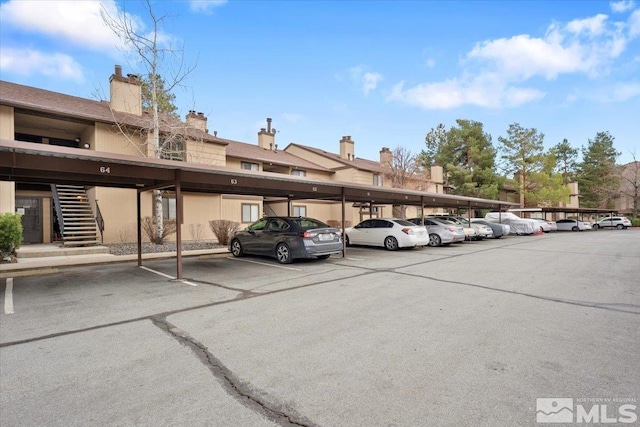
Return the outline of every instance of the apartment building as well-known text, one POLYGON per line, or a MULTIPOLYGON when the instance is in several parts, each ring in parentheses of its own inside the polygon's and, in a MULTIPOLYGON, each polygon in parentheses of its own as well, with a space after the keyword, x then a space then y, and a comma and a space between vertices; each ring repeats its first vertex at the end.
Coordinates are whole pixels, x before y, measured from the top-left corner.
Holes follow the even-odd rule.
MULTIPOLYGON (((340 139, 337 154, 293 143, 282 149, 278 148, 271 119, 267 119, 266 126, 257 132, 257 144, 230 140, 209 132, 207 118, 201 113, 190 110, 183 121, 167 115, 160 115, 160 133, 157 137, 164 148, 162 152, 155 152, 152 114, 142 109, 141 82, 136 75, 123 75, 121 67, 117 65, 110 79, 109 101, 99 101, 71 96, 7 82, 0 81, 0 139, 21 141, 36 144, 49 144, 121 155, 162 158, 178 162, 188 162, 214 166, 293 175, 319 181, 328 180, 379 186, 391 186, 390 180, 385 180, 385 159, 389 151, 386 147, 381 150, 381 162, 362 159, 355 157, 355 142, 349 135, 340 139)), ((133 242, 136 238, 136 227, 137 191, 129 189, 87 186, 67 186, 0 181, 0 212, 19 212, 23 214, 24 243, 46 243, 59 240, 67 244, 83 244, 133 242), (98 215, 105 224, 101 234, 94 222, 98 215), (64 224, 77 224, 62 231, 58 219, 64 215, 64 224), (65 202, 68 209, 60 208, 65 202)), ((337 223, 341 218, 341 205, 335 202, 316 200, 293 200, 266 197, 200 193, 185 193, 183 197, 184 212, 183 239, 215 239, 207 223, 213 219, 227 219, 246 225, 265 215, 297 215, 314 217, 330 223, 337 223)), ((361 203, 350 205, 346 213, 346 223, 354 224, 369 216, 392 216, 393 206, 361 203)), ((435 178, 413 177, 410 188, 442 193, 442 170, 435 167, 431 174, 435 178)), ((174 193, 167 191, 163 193, 163 214, 167 220, 175 218, 176 202, 174 193)), ((153 215, 153 194, 145 191, 142 195, 141 217, 153 215)), ((420 208, 411 207, 409 215, 420 214, 420 208)))

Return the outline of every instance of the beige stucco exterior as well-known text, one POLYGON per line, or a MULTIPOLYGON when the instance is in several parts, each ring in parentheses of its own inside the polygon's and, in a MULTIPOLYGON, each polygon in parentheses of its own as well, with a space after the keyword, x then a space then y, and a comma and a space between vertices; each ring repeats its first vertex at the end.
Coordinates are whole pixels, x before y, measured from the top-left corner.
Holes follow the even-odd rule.
MULTIPOLYGON (((14 109, 9 106, 0 105, 0 139, 13 140, 15 135, 14 124, 14 109)), ((15 184, 12 182, 4 181, 0 181, 0 213, 15 212, 15 184)))

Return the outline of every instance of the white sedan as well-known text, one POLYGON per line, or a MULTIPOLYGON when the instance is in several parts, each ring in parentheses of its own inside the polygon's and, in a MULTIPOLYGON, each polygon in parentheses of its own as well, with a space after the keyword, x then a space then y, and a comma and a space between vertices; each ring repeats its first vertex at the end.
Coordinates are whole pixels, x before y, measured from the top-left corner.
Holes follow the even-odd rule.
POLYGON ((429 234, 425 226, 420 226, 405 220, 393 218, 385 219, 378 218, 376 219, 369 219, 362 222, 353 227, 345 229, 346 241, 346 245, 356 245, 379 246, 383 247, 389 250, 395 250, 406 247, 425 246, 429 244, 429 234))
POLYGON ((556 221, 558 231, 583 231, 587 229, 587 228, 583 222, 575 219, 562 219, 556 221))

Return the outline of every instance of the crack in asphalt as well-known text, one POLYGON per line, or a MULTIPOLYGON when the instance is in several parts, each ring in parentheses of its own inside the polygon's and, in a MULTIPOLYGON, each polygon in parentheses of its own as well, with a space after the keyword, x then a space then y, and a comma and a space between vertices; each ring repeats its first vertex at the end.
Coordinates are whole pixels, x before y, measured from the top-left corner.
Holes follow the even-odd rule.
POLYGON ((226 391, 244 406, 263 416, 283 426, 298 426, 309 427, 317 425, 288 407, 287 411, 270 406, 265 400, 257 396, 257 392, 248 384, 240 379, 234 374, 202 344, 185 332, 166 320, 166 316, 152 316, 150 320, 156 326, 183 345, 190 348, 221 384, 226 391))

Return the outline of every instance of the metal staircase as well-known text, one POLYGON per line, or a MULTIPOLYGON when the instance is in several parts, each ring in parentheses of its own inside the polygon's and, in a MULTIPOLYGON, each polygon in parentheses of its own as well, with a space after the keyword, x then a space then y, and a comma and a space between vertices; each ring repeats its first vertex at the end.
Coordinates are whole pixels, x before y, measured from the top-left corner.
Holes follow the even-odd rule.
POLYGON ((51 184, 56 215, 63 240, 64 247, 87 246, 91 246, 101 244, 101 240, 98 235, 99 231, 87 196, 83 186, 65 185, 57 185, 51 184))

